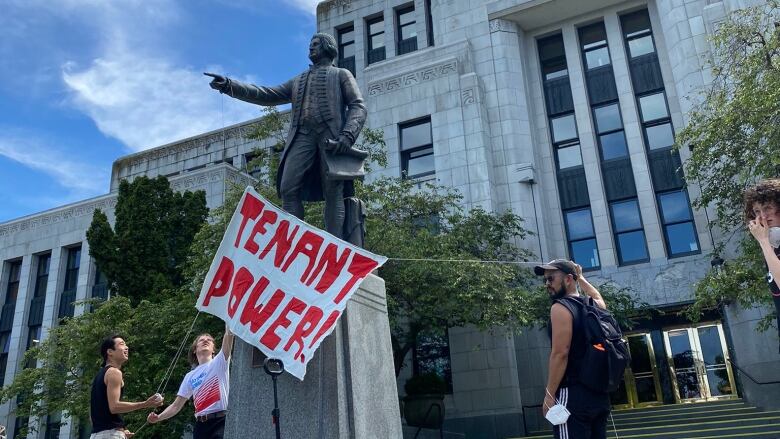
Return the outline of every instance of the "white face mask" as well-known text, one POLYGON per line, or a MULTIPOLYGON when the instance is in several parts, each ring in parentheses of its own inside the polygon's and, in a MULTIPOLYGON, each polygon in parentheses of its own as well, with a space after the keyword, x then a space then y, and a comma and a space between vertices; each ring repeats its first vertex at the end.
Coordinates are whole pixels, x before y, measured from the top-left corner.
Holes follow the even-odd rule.
POLYGON ((769 230, 769 240, 772 247, 776 248, 780 247, 780 227, 771 227, 769 230))
POLYGON ((554 400, 555 404, 551 407, 549 409, 545 417, 551 424, 556 425, 560 425, 566 423, 570 415, 570 413, 565 406, 561 404, 559 400, 558 400, 550 394, 549 390, 545 389, 547 394, 554 400))

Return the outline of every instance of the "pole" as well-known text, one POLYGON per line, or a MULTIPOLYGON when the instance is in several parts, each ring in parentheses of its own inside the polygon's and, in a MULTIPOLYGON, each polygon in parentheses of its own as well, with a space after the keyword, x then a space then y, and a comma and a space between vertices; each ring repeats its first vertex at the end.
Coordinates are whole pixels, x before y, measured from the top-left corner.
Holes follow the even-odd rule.
POLYGON ((277 383, 277 376, 273 374, 272 378, 273 382, 274 400, 274 408, 272 412, 272 417, 275 428, 276 439, 281 439, 280 426, 279 415, 280 417, 280 411, 278 406, 277 383))

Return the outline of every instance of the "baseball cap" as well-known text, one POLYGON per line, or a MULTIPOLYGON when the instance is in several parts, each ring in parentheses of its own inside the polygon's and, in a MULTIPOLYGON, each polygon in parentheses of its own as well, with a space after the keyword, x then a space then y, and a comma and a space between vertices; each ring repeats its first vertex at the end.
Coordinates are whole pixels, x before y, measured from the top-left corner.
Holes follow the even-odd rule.
POLYGON ((534 269, 535 274, 540 276, 543 275, 545 270, 559 270, 567 274, 570 274, 576 276, 576 269, 575 264, 571 261, 564 259, 555 259, 545 264, 535 266, 534 269))

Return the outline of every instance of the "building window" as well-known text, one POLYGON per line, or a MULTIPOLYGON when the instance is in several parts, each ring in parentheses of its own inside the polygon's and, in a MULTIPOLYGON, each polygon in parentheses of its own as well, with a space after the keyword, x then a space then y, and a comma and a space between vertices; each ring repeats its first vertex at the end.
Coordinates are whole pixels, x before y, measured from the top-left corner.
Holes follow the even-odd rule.
POLYGON ((45 297, 48 281, 50 261, 51 259, 51 254, 46 254, 38 256, 37 271, 34 293, 34 297, 45 297))
POLYGON ((76 299, 76 294, 81 256, 81 246, 67 248, 67 262, 66 267, 64 288, 60 299, 59 312, 59 317, 72 317, 74 314, 74 305, 73 303, 76 299))
POLYGON ((435 374, 442 378, 446 384, 447 388, 447 393, 452 393, 452 376, 449 339, 447 332, 443 335, 422 335, 418 336, 413 352, 413 372, 415 376, 431 373, 435 374))
POLYGON ((538 47, 549 126, 556 166, 556 174, 570 257, 586 270, 599 268, 600 264, 591 213, 589 196, 579 140, 562 36, 556 35, 538 41, 538 47))
POLYGON ((4 385, 4 381, 10 347, 10 339, 11 331, 5 331, 0 333, 0 385, 4 385))
POLYGON ((350 24, 337 30, 338 40, 338 54, 339 52, 338 66, 348 70, 355 76, 356 72, 355 63, 355 49, 354 26, 350 24))
POLYGON ((46 417, 46 429, 44 439, 57 439, 59 438, 62 420, 61 419, 61 412, 56 412, 51 414, 46 417))
POLYGON ((607 43, 606 32, 602 22, 579 29, 579 36, 583 54, 584 62, 586 70, 590 70, 611 64, 611 60, 607 43))
POLYGON ((386 56, 385 45, 385 29, 384 19, 381 15, 366 21, 366 26, 368 34, 367 55, 367 64, 370 64, 384 60, 386 56))
POLYGON ((676 191, 659 194, 658 199, 667 247, 669 254, 673 256, 681 256, 699 252, 699 246, 689 201, 687 191, 683 190, 676 191))
MULTIPOLYGON (((28 329, 28 335, 25 352, 34 347, 40 344, 42 332, 41 333, 42 325, 37 325, 35 326, 30 326, 28 329)), ((25 364, 25 368, 36 368, 36 360, 31 359, 25 364)))
POLYGON ((602 174, 606 198, 609 204, 609 212, 619 265, 648 261, 648 251, 639 208, 633 172, 626 141, 607 41, 605 28, 603 21, 578 29, 581 54, 585 72, 588 95, 597 136, 602 174))
POLYGON ((46 254, 37 256, 37 272, 33 296, 30 302, 30 311, 28 315, 28 325, 31 326, 42 324, 45 299, 47 289, 49 273, 51 254, 46 254))
POLYGON ((651 178, 662 220, 667 256, 672 257, 698 253, 700 249, 684 178, 679 153, 672 148, 674 144, 674 132, 659 63, 654 46, 652 29, 647 9, 620 16, 624 42, 629 58, 629 67, 643 133, 651 178))
POLYGON ((619 262, 622 264, 627 264, 647 261, 649 259, 643 227, 637 198, 624 201, 616 202, 610 204, 610 209, 618 252, 619 262))
POLYGON ((425 0, 426 25, 427 35, 427 42, 429 47, 435 46, 434 35, 433 24, 431 4, 431 0, 425 0))
POLYGON ((397 48, 398 46, 397 55, 401 55, 412 52, 417 50, 417 30, 414 4, 397 10, 396 9, 397 32, 397 48))
POLYGON ((15 303, 17 298, 19 288, 21 269, 22 262, 23 261, 20 260, 9 263, 9 268, 8 272, 9 274, 5 302, 7 304, 11 303, 15 303))
POLYGON ((591 269, 598 268, 600 264, 596 239, 592 219, 591 208, 568 211, 564 215, 570 254, 572 259, 583 267, 583 269, 591 269))
POLYGON ((19 286, 21 271, 22 259, 7 263, 8 282, 6 289, 5 300, 0 313, 0 332, 10 331, 12 329, 19 286))
MULTIPOLYGON (((22 439, 26 437, 27 429, 29 422, 29 417, 16 417, 14 425, 14 430, 13 439, 22 439), (25 435, 22 434, 23 430, 25 431, 25 435)), ((18 402, 17 406, 21 405, 21 402, 18 402)))
POLYGON ((621 23, 627 44, 628 52, 630 58, 635 58, 648 54, 655 53, 655 49, 652 36, 652 32, 649 17, 647 10, 642 10, 634 13, 625 15, 621 17, 621 23))
POLYGON ((401 150, 401 158, 402 174, 404 178, 419 178, 435 174, 434 152, 432 138, 431 123, 430 116, 421 120, 402 124, 400 126, 401 150))

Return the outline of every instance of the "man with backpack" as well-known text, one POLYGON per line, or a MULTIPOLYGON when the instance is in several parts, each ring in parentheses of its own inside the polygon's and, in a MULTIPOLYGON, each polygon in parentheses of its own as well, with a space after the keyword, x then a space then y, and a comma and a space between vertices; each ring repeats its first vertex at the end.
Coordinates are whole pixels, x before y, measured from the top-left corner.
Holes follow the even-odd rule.
POLYGON ((552 344, 543 409, 544 416, 554 424, 555 439, 577 439, 582 438, 597 439, 606 438, 606 423, 610 410, 609 392, 619 383, 618 375, 622 375, 625 366, 628 354, 616 322, 606 310, 606 305, 599 291, 584 278, 581 266, 565 259, 557 259, 545 264, 536 266, 534 270, 537 275, 544 276, 546 289, 553 303, 550 312, 550 325, 552 344), (578 284, 585 296, 578 294, 578 284))

